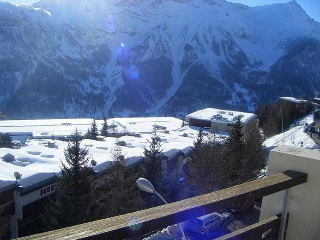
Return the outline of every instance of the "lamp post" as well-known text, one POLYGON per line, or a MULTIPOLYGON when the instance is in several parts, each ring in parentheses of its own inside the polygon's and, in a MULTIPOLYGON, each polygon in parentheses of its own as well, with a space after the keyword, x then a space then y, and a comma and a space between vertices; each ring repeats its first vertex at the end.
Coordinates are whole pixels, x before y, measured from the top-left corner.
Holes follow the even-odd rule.
MULTIPOLYGON (((151 182, 144 178, 139 178, 136 182, 136 183, 140 190, 144 191, 145 192, 157 195, 165 204, 169 204, 168 203, 164 197, 159 193, 157 192, 155 188, 151 182)), ((182 236, 182 240, 186 240, 185 234, 183 230, 182 225, 179 223, 177 224, 178 226, 182 236)))
POLYGON ((284 122, 283 109, 281 109, 282 119, 282 134, 284 131, 284 122))

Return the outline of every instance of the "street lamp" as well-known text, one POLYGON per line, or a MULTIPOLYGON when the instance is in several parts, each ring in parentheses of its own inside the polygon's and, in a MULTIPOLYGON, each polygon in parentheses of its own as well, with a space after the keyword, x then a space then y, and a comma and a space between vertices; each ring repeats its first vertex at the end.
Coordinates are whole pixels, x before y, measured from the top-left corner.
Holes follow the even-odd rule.
MULTIPOLYGON (((145 192, 157 195, 165 204, 169 204, 168 203, 165 199, 161 194, 157 192, 155 188, 151 182, 144 178, 139 178, 136 182, 136 183, 140 190, 144 191, 145 192)), ((182 240, 186 240, 185 234, 183 230, 182 225, 179 223, 177 224, 178 226, 182 236, 182 240)))

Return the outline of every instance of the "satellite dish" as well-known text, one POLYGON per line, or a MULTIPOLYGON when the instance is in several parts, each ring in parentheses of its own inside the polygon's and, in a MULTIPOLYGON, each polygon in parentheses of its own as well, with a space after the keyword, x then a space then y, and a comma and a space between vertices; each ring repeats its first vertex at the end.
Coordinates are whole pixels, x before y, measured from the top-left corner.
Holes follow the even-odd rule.
POLYGON ((20 180, 22 176, 23 175, 18 172, 14 172, 14 176, 16 179, 16 181, 20 180))

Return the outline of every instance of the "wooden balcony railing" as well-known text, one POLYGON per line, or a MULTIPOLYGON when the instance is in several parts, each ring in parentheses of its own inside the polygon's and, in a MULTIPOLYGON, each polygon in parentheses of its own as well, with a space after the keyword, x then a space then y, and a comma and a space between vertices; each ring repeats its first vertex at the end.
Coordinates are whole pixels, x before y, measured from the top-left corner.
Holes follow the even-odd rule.
MULTIPOLYGON (((244 201, 258 199, 264 196, 290 188, 307 182, 307 174, 291 171, 282 172, 277 174, 229 188, 188 199, 127 214, 65 228, 26 237, 19 239, 24 240, 40 240, 49 239, 53 240, 70 239, 99 239, 118 240, 148 233, 154 230, 162 228, 216 211, 233 207, 244 201)), ((276 239, 274 238, 264 238, 263 235, 273 235, 278 232, 279 218, 275 217, 261 222, 220 238, 220 240, 225 239, 237 239, 234 234, 246 237, 240 239, 276 239), (254 232, 261 236, 258 238, 250 238, 254 232)))

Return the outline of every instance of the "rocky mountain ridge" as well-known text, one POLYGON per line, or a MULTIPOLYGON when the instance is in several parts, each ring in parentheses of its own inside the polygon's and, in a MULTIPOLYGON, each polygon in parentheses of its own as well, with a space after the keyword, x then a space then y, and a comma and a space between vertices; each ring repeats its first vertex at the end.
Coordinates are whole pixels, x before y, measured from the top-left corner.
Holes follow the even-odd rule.
POLYGON ((296 2, 257 7, 249 7, 220 0, 108 0, 43 0, 29 7, 0 3, 0 110, 18 118, 81 117, 166 115, 181 116, 193 110, 208 107, 216 107, 254 111, 257 104, 274 101, 281 95, 313 97, 314 92, 319 91, 320 75, 320 24, 310 18, 296 2))

